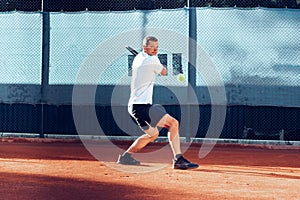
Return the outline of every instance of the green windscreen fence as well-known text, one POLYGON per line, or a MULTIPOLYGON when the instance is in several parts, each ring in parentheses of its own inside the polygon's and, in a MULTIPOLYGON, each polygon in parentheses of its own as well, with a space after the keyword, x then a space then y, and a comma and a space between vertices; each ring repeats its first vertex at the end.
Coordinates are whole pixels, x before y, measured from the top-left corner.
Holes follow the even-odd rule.
MULTIPOLYGON (((177 81, 177 71, 184 72, 188 81, 189 37, 190 28, 188 9, 171 10, 108 12, 50 13, 49 38, 49 57, 43 58, 49 61, 48 74, 42 74, 42 40, 43 15, 39 13, 27 13, 13 12, 0 14, 1 25, 0 30, 1 37, 0 46, 1 50, 0 61, 1 72, 0 77, 0 82, 5 88, 1 94, 1 102, 10 102, 11 93, 10 89, 16 90, 16 84, 20 91, 15 95, 21 95, 19 99, 24 99, 25 103, 34 103, 39 98, 36 89, 20 86, 25 85, 41 85, 42 76, 48 77, 49 86, 60 86, 77 84, 118 85, 130 86, 132 56, 124 47, 128 45, 141 52, 142 37, 150 34, 155 35, 159 38, 160 44, 159 58, 168 68, 170 72, 167 77, 158 77, 157 81, 158 85, 181 87, 186 87, 188 82, 181 83, 177 81), (80 76, 87 64, 95 71, 94 78, 80 76)), ((220 77, 221 82, 229 92, 228 104, 247 105, 299 106, 299 95, 293 90, 299 86, 300 58, 298 32, 300 25, 299 10, 287 9, 219 9, 197 8, 195 21, 192 25, 196 28, 197 42, 197 62, 195 67, 200 71, 196 77, 196 86, 203 87, 219 84, 208 80, 209 73, 201 71, 207 64, 200 53, 199 48, 213 64, 216 71, 220 77)), ((51 104, 62 103, 72 103, 69 97, 71 90, 64 90, 59 93, 64 102, 59 102, 55 92, 47 92, 47 103, 51 104)), ((203 98, 204 104, 209 103, 207 98, 203 98)), ((108 104, 111 102, 102 102, 108 104)))
POLYGON ((0 53, 1 51, 0 60, 0 65, 1 69, 0 78, 0 84, 41 84, 41 75, 42 47, 41 43, 42 39, 42 16, 38 13, 30 13, 13 12, 9 13, 0 13, 0 53))
MULTIPOLYGON (((0 103, 7 104, 45 105, 50 106, 69 106, 73 104, 73 93, 74 85, 86 88, 86 94, 79 97, 84 101, 75 102, 84 105, 94 103, 99 106, 107 106, 116 105, 126 107, 129 96, 129 88, 131 77, 132 54, 126 50, 124 46, 130 46, 138 51, 142 51, 142 39, 147 35, 156 35, 159 40, 159 59, 165 64, 169 71, 166 77, 157 76, 155 102, 172 106, 178 106, 179 102, 175 99, 182 99, 181 104, 186 105, 191 104, 187 91, 191 78, 189 60, 191 54, 195 53, 196 61, 193 66, 196 70, 193 88, 200 104, 205 106, 213 104, 212 93, 217 97, 224 90, 226 95, 221 103, 232 108, 236 106, 270 107, 299 109, 300 105, 299 85, 300 75, 300 42, 299 38, 300 22, 300 10, 292 9, 251 8, 247 9, 231 8, 193 8, 194 15, 190 15, 191 8, 181 8, 168 10, 161 9, 156 10, 109 11, 95 12, 91 11, 73 12, 48 12, 49 23, 45 23, 43 12, 28 13, 24 12, 0 12, 0 70, 0 103), (183 82, 177 82, 177 75, 179 71, 184 73, 187 81, 183 82), (42 70, 43 63, 49 63, 46 70, 42 70), (196 45, 196 49, 189 49, 191 42, 196 45), (43 30, 49 31, 49 38, 44 34, 43 30), (49 57, 43 56, 45 51, 49 51, 49 57), (96 88, 93 94, 88 91, 96 88), (48 41, 49 47, 42 42, 48 41), (192 32, 194 38, 190 37, 192 32)), ((240 128, 245 124, 254 125, 245 121, 247 109, 231 110, 227 113, 237 114, 243 117, 240 122, 233 124, 235 117, 230 118, 232 124, 240 128)), ((277 126, 276 129, 281 127, 298 129, 299 110, 287 122, 277 126)), ((286 113, 272 111, 275 117, 281 120, 280 115, 288 116, 290 111, 286 113)), ((64 111, 59 107, 55 107, 56 116, 63 116, 64 111)), ((43 120, 51 120, 51 111, 43 120)), ((71 108, 64 108, 70 118, 71 108)), ((58 123, 52 122, 53 126, 58 123)))

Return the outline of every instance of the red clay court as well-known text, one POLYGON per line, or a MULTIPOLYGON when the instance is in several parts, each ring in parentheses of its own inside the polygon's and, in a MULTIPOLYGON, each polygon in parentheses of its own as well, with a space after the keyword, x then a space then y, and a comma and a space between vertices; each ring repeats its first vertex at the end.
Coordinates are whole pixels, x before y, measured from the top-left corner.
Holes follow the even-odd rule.
MULTIPOLYGON (((238 200, 242 199, 269 200, 295 200, 300 198, 300 147, 278 146, 271 147, 252 145, 245 146, 239 145, 216 145, 212 151, 203 159, 199 159, 198 152, 202 144, 192 144, 185 153, 187 158, 201 165, 198 169, 187 171, 173 170, 170 156, 170 163, 166 163, 163 169, 146 173, 131 173, 113 169, 103 162, 99 161, 92 156, 80 141, 74 140, 29 139, 2 138, 0 149, 0 191, 1 199, 82 199, 181 199, 229 199, 238 200)), ((165 143, 155 143, 147 147, 144 151, 153 151, 161 148, 165 143)), ((131 143, 125 142, 115 142, 118 146, 125 148, 131 143)), ((106 151, 110 151, 104 141, 98 147, 106 151)), ((129 166, 132 168, 140 166, 129 166)))

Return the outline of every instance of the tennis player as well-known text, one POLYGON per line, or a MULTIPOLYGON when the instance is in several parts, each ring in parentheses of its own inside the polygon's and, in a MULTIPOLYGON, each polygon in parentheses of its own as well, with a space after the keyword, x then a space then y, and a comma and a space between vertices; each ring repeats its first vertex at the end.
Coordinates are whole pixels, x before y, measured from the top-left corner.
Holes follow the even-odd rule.
POLYGON ((137 138, 133 143, 123 154, 119 156, 117 163, 127 165, 138 165, 141 163, 132 157, 132 155, 140 150, 159 136, 159 132, 158 127, 167 128, 168 130, 168 137, 171 148, 174 155, 173 164, 173 169, 188 169, 197 168, 199 164, 192 163, 183 157, 180 146, 179 127, 179 122, 174 118, 168 114, 162 106, 152 104, 153 93, 153 89, 155 81, 155 77, 159 74, 163 76, 167 75, 167 70, 161 63, 157 56, 158 48, 158 38, 151 36, 146 36, 143 41, 143 52, 140 52, 134 59, 132 67, 131 93, 128 105, 128 112, 144 132, 144 134, 137 138))

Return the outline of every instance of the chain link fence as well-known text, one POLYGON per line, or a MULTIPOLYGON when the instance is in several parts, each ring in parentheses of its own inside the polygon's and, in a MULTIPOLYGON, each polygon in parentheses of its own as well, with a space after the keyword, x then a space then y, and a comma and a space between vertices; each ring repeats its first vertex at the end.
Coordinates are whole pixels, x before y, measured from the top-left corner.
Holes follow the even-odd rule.
POLYGON ((170 9, 181 8, 189 6, 192 7, 258 7, 281 8, 300 8, 300 0, 0 0, 0 11, 15 11, 13 10, 22 11, 39 11, 43 9, 45 11, 57 12, 64 11, 68 11, 72 12, 77 11, 83 11, 87 10, 92 11, 113 11, 136 10, 170 9))
MULTIPOLYGON (((44 11, 54 11, 49 13, 49 24, 44 24, 43 12, 26 13, 22 12, 9 12, 0 14, 0 49, 2 53, 0 57, 0 66, 2 71, 0 75, 0 108, 1 116, 0 131, 58 133, 72 134, 76 132, 72 116, 72 90, 82 64, 90 56, 97 59, 95 70, 103 65, 105 74, 97 80, 99 85, 96 93, 97 113, 105 130, 121 135, 127 132, 117 129, 111 111, 111 104, 116 103, 125 114, 129 92, 128 87, 130 81, 132 56, 125 49, 125 44, 140 50, 142 38, 154 28, 161 42, 159 57, 171 72, 167 77, 158 77, 157 83, 169 87, 177 87, 181 91, 179 95, 184 96, 187 85, 175 81, 176 71, 182 71, 188 76, 188 64, 186 59, 188 52, 188 40, 177 41, 163 30, 180 33, 188 38, 190 29, 189 24, 189 9, 183 8, 187 6, 187 1, 126 1, 78 1, 53 1, 43 1, 44 11), (49 57, 44 58, 45 47, 43 43, 45 29, 49 31, 49 57), (136 29, 141 30, 121 40, 118 36, 136 29), (42 71, 43 59, 49 60, 48 73, 42 71), (123 12, 92 12, 90 11, 131 10, 123 12), (108 66, 100 61, 112 58, 108 66), (112 96, 117 85, 119 87, 117 97, 112 96), (42 80, 44 75, 48 76, 48 82, 43 84, 42 80), (151 11, 140 11, 144 9, 160 9, 151 11), (87 12, 60 12, 63 11, 83 11, 87 12)), ((197 41, 214 61, 226 86, 228 103, 226 123, 220 137, 225 138, 299 140, 299 110, 300 104, 298 92, 299 86, 299 71, 300 61, 298 33, 299 27, 299 11, 295 9, 229 9, 207 8, 205 7, 246 7, 269 6, 268 1, 238 1, 208 1, 189 1, 192 5, 197 7, 195 24, 197 41)), ((199 131, 196 137, 204 137, 210 123, 211 109, 210 100, 205 81, 199 77, 196 83, 201 112, 199 131)), ((1 1, 1 11, 21 10, 26 11, 41 11, 41 1, 31 1, 23 8, 24 1, 1 1)), ((177 96, 160 86, 158 92, 165 95, 158 96, 161 104, 166 104, 166 109, 176 116, 180 116, 177 96)), ((274 7, 297 7, 296 1, 270 1, 274 7)), ((88 76, 84 81, 79 83, 83 85, 95 84, 88 76)), ((128 125, 124 119, 123 124, 128 125)))

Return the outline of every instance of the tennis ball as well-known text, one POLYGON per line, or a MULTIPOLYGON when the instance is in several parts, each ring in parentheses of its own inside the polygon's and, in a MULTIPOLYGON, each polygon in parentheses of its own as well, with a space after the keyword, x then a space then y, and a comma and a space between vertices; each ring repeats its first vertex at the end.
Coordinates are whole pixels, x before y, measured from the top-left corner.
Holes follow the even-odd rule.
POLYGON ((184 74, 181 73, 177 75, 177 80, 180 82, 184 82, 185 81, 185 77, 184 74))

